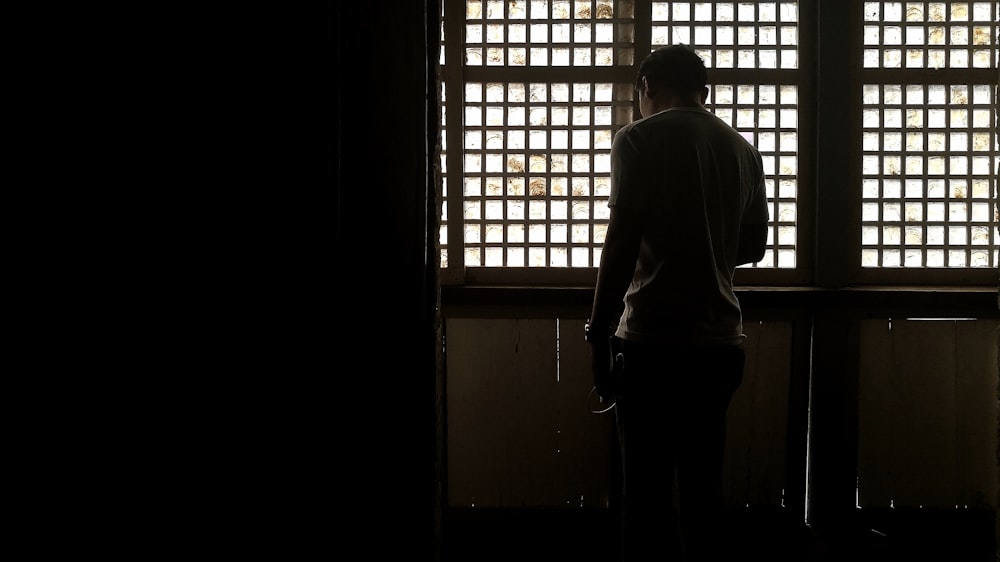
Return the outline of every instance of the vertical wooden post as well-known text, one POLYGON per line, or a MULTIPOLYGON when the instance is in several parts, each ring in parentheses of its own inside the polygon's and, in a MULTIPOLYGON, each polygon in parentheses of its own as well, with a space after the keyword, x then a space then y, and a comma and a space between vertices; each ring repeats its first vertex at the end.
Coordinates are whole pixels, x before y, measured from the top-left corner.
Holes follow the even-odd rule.
POLYGON ((857 321, 845 313, 831 309, 817 312, 814 320, 813 333, 812 374, 810 386, 807 519, 820 533, 839 534, 848 526, 854 511, 857 473, 858 397, 858 336, 857 321))
MULTIPOLYGON (((817 29, 816 86, 816 124, 817 170, 824 170, 816 179, 816 242, 814 268, 816 287, 837 289, 849 286, 860 265, 858 220, 861 207, 855 203, 860 199, 860 123, 845 122, 844 116, 857 116, 860 103, 861 17, 861 0, 818 0, 818 19, 824 23, 817 29)), ((822 533, 824 527, 836 533, 854 512, 857 468, 857 416, 858 408, 857 321, 836 302, 825 302, 817 308, 813 324, 810 396, 807 518, 822 533)))

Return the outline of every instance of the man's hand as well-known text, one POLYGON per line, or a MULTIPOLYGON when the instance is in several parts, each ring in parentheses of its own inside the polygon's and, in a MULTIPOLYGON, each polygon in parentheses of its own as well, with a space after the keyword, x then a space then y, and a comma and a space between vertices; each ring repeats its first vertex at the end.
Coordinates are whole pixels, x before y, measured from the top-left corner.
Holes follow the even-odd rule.
POLYGON ((612 372, 614 364, 610 339, 600 338, 593 341, 589 342, 591 357, 591 366, 593 379, 595 388, 602 403, 612 402, 615 391, 615 382, 612 372))

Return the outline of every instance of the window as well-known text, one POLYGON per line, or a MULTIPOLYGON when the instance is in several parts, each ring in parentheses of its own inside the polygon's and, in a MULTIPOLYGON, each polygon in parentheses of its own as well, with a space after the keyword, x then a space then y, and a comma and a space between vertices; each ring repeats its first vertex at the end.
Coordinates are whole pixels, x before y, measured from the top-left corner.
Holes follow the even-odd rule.
POLYGON ((636 117, 633 85, 638 64, 650 50, 673 42, 691 45, 705 60, 711 84, 707 106, 759 147, 764 158, 771 218, 767 252, 762 262, 739 268, 736 282, 766 284, 810 284, 815 262, 824 259, 831 240, 852 270, 851 281, 871 283, 938 281, 995 284, 998 263, 996 122, 998 2, 843 2, 853 34, 843 35, 844 53, 858 56, 842 78, 820 67, 817 44, 822 22, 814 3, 790 0, 760 2, 600 0, 444 0, 440 70, 442 112, 440 248, 442 284, 592 284, 608 219, 609 155, 613 133, 636 117), (857 88, 844 99, 836 115, 850 143, 817 134, 819 98, 833 80, 857 88), (835 194, 851 212, 830 221, 818 192, 832 184, 818 180, 834 166, 845 180, 835 194), (845 236, 823 236, 816 244, 818 226, 836 223, 845 236), (850 156, 842 160, 816 157, 838 151, 850 156))
POLYGON ((996 159, 996 2, 864 2, 863 101, 863 165, 861 266, 865 267, 902 267, 997 268, 995 181, 996 159))

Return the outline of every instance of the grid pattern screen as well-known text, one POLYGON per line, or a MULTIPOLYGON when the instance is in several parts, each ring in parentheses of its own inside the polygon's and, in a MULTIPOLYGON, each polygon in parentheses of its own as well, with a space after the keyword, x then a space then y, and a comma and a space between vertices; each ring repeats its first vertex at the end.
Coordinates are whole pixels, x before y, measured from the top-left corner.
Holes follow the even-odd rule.
POLYGON ((617 63, 615 46, 630 48, 629 40, 619 45, 616 30, 622 21, 632 21, 632 2, 607 0, 467 0, 466 5, 465 48, 465 64, 471 66, 544 66, 566 67, 611 66, 617 63))
MULTIPOLYGON (((633 58, 632 35, 632 1, 469 0, 465 2, 464 43, 464 66, 485 71, 487 80, 464 82, 462 128, 461 226, 462 249, 461 264, 466 267, 597 267, 608 218, 610 145, 615 129, 631 118, 631 89, 606 81, 594 81, 588 69, 631 64, 633 58), (555 80, 534 69, 568 68, 566 79, 555 80), (517 73, 526 69, 535 80, 516 80, 517 73)), ((448 262, 447 205, 442 206, 442 265, 448 262)))
POLYGON ((864 37, 863 64, 865 68, 992 68, 996 54, 996 34, 997 2, 864 2, 864 37))
MULTIPOLYGON (((440 140, 439 158, 440 182, 439 201, 441 206, 439 219, 439 245, 440 249, 439 256, 439 267, 448 268, 448 208, 449 200, 447 187, 448 177, 448 168, 447 135, 441 135, 440 140)), ((447 130, 447 99, 443 87, 440 92, 441 102, 441 130, 447 130)))
POLYGON ((612 83, 467 83, 465 87, 463 202, 464 265, 469 266, 514 267, 596 267, 608 217, 607 199, 610 193, 610 150, 612 139, 612 83))
MULTIPOLYGON (((440 258, 442 268, 590 268, 598 266, 608 218, 610 147, 615 131, 633 119, 634 67, 645 53, 637 52, 636 33, 644 37, 643 50, 680 42, 694 47, 709 68, 711 84, 707 107, 758 147, 764 159, 770 217, 766 255, 760 262, 740 267, 786 269, 799 268, 800 225, 800 169, 812 166, 801 160, 801 112, 806 74, 801 71, 799 3, 795 1, 670 1, 642 3, 642 15, 633 0, 462 0, 458 13, 450 12, 452 35, 461 37, 461 46, 453 45, 445 76, 462 84, 441 92, 442 124, 449 133, 441 138, 440 258)), ((860 247, 853 248, 863 268, 998 268, 997 195, 998 154, 996 108, 1000 1, 863 1, 860 17, 860 115, 844 115, 861 137, 860 202, 860 247)), ((446 47, 442 33, 442 69, 446 47)))
POLYGON ((798 69, 798 7, 795 1, 778 2, 652 2, 652 47, 679 43, 690 45, 698 50, 709 68, 782 69, 798 69))
POLYGON ((997 150, 996 121, 996 74, 992 72, 992 83, 937 83, 928 81, 924 72, 905 73, 905 69, 994 68, 997 52, 997 2, 865 2, 864 66, 871 69, 862 90, 862 190, 861 267, 948 268, 997 268, 996 192, 997 150), (904 74, 880 80, 883 69, 904 69, 904 74))
MULTIPOLYGON (((439 268, 448 269, 448 201, 448 167, 447 134, 442 134, 438 136, 439 148, 439 171, 438 197, 437 201, 440 205, 439 224, 439 268)), ((446 53, 447 49, 444 21, 445 2, 443 0, 440 4, 441 11, 440 15, 442 23, 439 39, 439 62, 438 67, 439 77, 448 73, 446 53)), ((439 84, 439 101, 440 129, 443 133, 448 130, 447 107, 446 84, 439 84)))
MULTIPOLYGON (((461 124, 450 114, 448 124, 462 127, 461 178, 446 170, 444 155, 440 237, 442 267, 581 268, 598 266, 607 225, 611 143, 615 131, 633 119, 635 6, 631 0, 465 0, 462 32, 465 82, 460 106, 461 124), (621 69, 613 80, 594 80, 594 69, 621 69), (461 255, 448 250, 460 239, 454 229, 461 229, 461 255), (538 74, 537 70, 553 70, 553 76, 538 74)), ((712 86, 708 107, 759 147, 764 157, 771 217, 767 255, 753 267, 795 268, 796 255, 798 7, 796 2, 651 2, 651 48, 674 43, 690 44, 710 67, 736 70, 741 80, 712 86), (755 74, 760 68, 788 72, 788 80, 762 85, 755 74)))

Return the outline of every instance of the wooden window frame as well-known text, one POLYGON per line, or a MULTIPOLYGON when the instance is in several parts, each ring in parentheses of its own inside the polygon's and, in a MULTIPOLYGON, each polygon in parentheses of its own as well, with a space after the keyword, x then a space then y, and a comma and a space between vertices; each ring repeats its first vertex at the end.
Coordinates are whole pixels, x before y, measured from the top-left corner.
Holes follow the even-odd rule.
MULTIPOLYGON (((980 290, 998 287, 997 268, 862 268, 861 263, 861 85, 872 83, 905 83, 904 71, 861 69, 862 0, 798 2, 798 69, 794 76, 799 89, 798 122, 797 219, 796 268, 738 268, 735 282, 740 287, 808 288, 923 287, 945 286, 980 290), (858 41, 845 41, 844 37, 857 37, 858 41)), ((443 128, 446 149, 442 164, 446 171, 440 195, 447 203, 447 246, 452 252, 464 250, 462 223, 462 149, 462 126, 451 126, 461 119, 464 82, 491 80, 573 80, 573 67, 547 68, 466 67, 458 63, 464 60, 464 42, 447 39, 464 36, 465 1, 447 1, 443 2, 442 61, 443 110, 450 120, 443 128)), ((440 269, 441 287, 592 287, 596 274, 596 267, 467 267, 453 255, 447 266, 440 269)), ((651 0, 633 0, 634 21, 631 32, 636 51, 630 64, 585 69, 588 81, 612 81, 622 85, 632 84, 641 54, 651 49, 651 0)), ((994 69, 953 69, 933 74, 932 83, 981 83, 991 77, 995 92, 999 72, 994 69)), ((737 84, 746 71, 710 68, 712 83, 737 84)), ((756 84, 778 84, 792 74, 781 70, 754 70, 756 84)), ((996 146, 995 114, 992 135, 996 146)), ((614 130, 626 123, 615 121, 614 130)), ((996 227, 990 235, 997 241, 996 227)), ((991 179, 996 194, 996 176, 991 179)))

